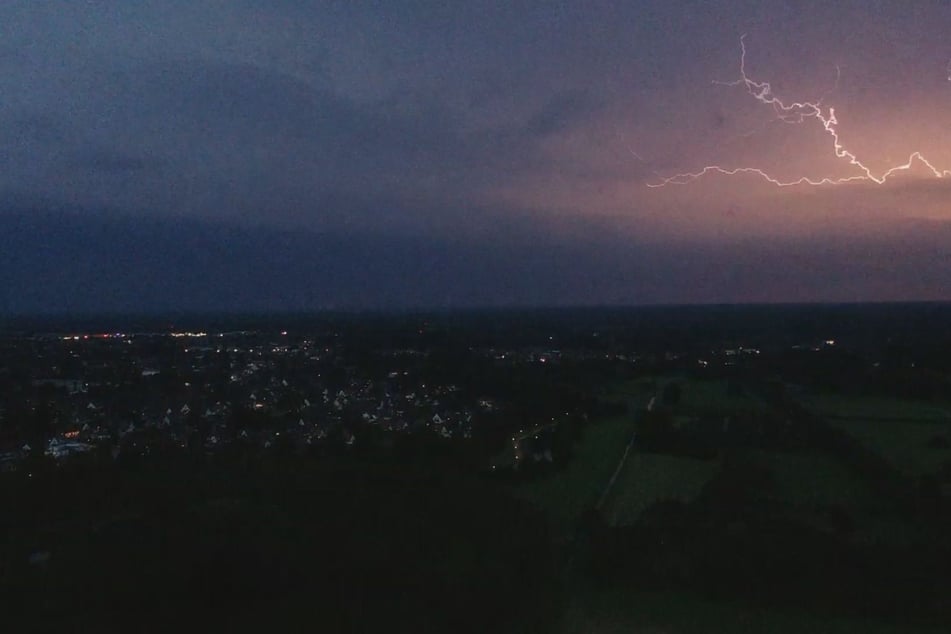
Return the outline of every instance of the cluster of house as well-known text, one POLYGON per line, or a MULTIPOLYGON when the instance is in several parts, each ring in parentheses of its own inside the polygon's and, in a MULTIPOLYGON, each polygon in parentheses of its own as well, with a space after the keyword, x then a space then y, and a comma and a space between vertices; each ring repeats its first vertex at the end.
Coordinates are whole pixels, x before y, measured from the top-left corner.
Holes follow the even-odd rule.
MULTIPOLYGON (((29 417, 40 402, 49 415, 42 438, 28 432, 15 439, 6 434, 0 447, 0 469, 13 469, 22 458, 40 451, 57 460, 97 449, 110 450, 114 456, 124 452, 149 453, 159 448, 198 448, 211 452, 238 441, 268 449, 281 441, 300 446, 316 443, 336 433, 349 445, 358 442, 359 430, 371 426, 387 432, 428 432, 444 438, 470 438, 476 419, 495 410, 494 399, 469 397, 457 385, 424 379, 414 370, 415 355, 392 355, 387 358, 390 368, 381 374, 378 362, 368 369, 339 348, 305 339, 275 343, 267 337, 243 334, 235 339, 202 334, 188 337, 146 338, 52 338, 42 344, 51 347, 71 346, 65 357, 72 373, 64 377, 63 349, 52 349, 36 357, 29 384, 0 394, 0 409, 5 397, 34 404, 32 411, 20 408, 19 415, 29 417), (86 353, 96 364, 84 364, 86 353)), ((28 430, 37 421, 4 421, 0 412, 0 429, 28 430)))

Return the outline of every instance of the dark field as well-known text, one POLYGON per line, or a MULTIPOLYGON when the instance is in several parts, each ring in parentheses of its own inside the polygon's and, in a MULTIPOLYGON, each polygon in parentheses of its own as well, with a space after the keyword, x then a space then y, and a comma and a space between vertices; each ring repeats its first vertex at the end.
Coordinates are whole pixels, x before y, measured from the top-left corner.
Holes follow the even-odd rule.
POLYGON ((182 316, 172 319, 90 318, 91 322, 8 321, 0 358, 0 419, 4 472, 0 474, 0 593, 5 599, 4 618, 18 630, 161 631, 204 628, 238 631, 863 632, 947 631, 951 616, 946 599, 951 583, 951 309, 943 305, 711 308, 289 316, 278 319, 182 316), (119 339, 85 335, 121 331, 119 339), (169 334, 200 328, 192 337, 169 334))

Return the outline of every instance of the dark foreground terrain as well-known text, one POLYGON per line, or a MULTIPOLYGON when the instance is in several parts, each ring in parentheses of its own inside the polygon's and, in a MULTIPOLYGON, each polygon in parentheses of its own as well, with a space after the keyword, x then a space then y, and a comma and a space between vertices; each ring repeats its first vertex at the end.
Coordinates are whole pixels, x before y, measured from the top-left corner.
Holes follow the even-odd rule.
POLYGON ((239 631, 592 632, 939 632, 951 622, 951 306, 911 305, 502 312, 430 315, 254 318, 178 317, 158 320, 10 321, 0 344, 0 451, 0 585, 4 621, 16 631, 156 631, 208 629, 239 631))

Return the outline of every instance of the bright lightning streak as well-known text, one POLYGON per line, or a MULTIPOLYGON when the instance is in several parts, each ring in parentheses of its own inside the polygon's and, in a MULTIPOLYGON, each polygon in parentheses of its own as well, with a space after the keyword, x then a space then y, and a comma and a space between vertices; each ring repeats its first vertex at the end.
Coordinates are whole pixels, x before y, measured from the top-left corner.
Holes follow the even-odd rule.
MULTIPOLYGON (((804 176, 794 180, 781 180, 756 167, 741 167, 729 168, 718 165, 707 166, 697 172, 676 174, 655 183, 647 183, 647 187, 656 188, 671 185, 685 185, 709 174, 720 174, 730 176, 741 174, 749 174, 757 176, 776 186, 783 187, 802 185, 836 185, 864 181, 880 185, 897 173, 910 170, 916 162, 924 166, 937 178, 951 177, 951 170, 939 170, 918 151, 913 152, 905 163, 893 167, 876 176, 857 156, 842 145, 836 127, 838 123, 834 108, 830 107, 824 112, 821 100, 817 102, 794 102, 786 103, 774 95, 770 83, 757 81, 750 78, 746 71, 745 35, 740 38, 741 49, 740 78, 730 82, 713 81, 714 84, 726 86, 743 86, 753 98, 773 108, 777 121, 792 124, 800 124, 810 119, 817 120, 832 140, 835 156, 846 161, 861 173, 841 178, 825 177, 817 179, 804 176)), ((951 81, 951 62, 949 62, 949 81, 951 81)), ((837 86, 839 70, 837 66, 837 86)))

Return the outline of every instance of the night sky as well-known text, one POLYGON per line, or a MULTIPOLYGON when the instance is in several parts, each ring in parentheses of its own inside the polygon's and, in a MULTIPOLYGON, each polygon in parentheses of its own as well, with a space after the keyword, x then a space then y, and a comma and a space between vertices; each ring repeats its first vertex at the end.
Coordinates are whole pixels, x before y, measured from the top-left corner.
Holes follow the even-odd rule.
POLYGON ((195 310, 261 310, 735 302, 951 300, 951 61, 951 2, 650 1, 640 2, 308 2, 285 0, 89 1, 3 0, 0 17, 0 313, 195 310), (710 167, 760 169, 778 181, 842 179, 864 174, 836 151, 822 120, 762 103, 741 80, 740 41, 745 33, 747 78, 770 83, 771 95, 784 103, 817 102, 825 118, 833 106, 839 142, 877 178, 919 151, 939 173, 919 161, 878 185, 872 178, 833 185, 777 187, 754 173, 709 173, 656 188, 664 179, 710 167))

